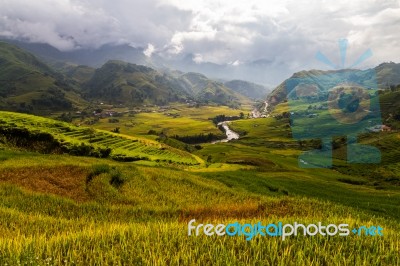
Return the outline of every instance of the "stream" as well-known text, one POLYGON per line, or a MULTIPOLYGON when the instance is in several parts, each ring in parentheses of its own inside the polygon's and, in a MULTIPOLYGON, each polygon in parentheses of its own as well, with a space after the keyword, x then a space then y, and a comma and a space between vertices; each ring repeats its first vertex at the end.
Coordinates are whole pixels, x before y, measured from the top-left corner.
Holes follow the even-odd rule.
MULTIPOLYGON (((216 125, 221 126, 224 128, 227 138, 225 139, 214 141, 213 140, 212 144, 220 143, 224 143, 234 139, 239 139, 239 134, 231 130, 228 125, 231 121, 222 121, 224 122, 220 122, 216 125)), ((254 108, 252 112, 251 111, 252 117, 253 118, 257 118, 264 117, 262 116, 261 112, 256 109, 258 108, 254 108)), ((264 103, 264 108, 263 112, 266 113, 267 113, 268 102, 266 100, 264 103)), ((269 114, 268 114, 264 116, 265 117, 269 117, 269 114)))
POLYGON ((224 128, 227 138, 225 139, 214 141, 213 140, 212 144, 221 143, 227 142, 234 139, 239 139, 239 134, 231 130, 228 125, 231 122, 229 121, 225 121, 218 123, 218 127, 219 126, 221 125, 224 128))

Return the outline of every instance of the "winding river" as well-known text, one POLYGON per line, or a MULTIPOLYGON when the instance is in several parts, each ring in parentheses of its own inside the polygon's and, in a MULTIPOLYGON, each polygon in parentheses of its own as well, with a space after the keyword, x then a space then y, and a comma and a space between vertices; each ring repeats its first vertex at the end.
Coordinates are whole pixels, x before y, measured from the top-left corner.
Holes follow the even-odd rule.
MULTIPOLYGON (((227 138, 225 139, 214 141, 213 140, 212 144, 220 143, 224 143, 234 139, 239 139, 239 134, 231 130, 228 125, 231 121, 224 121, 217 124, 218 126, 222 126, 224 128, 227 138)), ((263 117, 260 111, 256 108, 255 107, 251 113, 252 114, 252 118, 258 118, 263 117)), ((263 113, 266 113, 267 113, 268 103, 266 100, 264 103, 264 108, 263 113)), ((268 116, 270 115, 266 114, 265 117, 270 117, 268 116)))
POLYGON ((225 133, 227 137, 226 139, 219 140, 212 142, 212 144, 221 143, 227 142, 234 139, 239 139, 239 134, 231 130, 228 125, 231 122, 229 121, 224 121, 219 123, 218 122, 218 126, 222 126, 224 128, 225 132, 225 133))

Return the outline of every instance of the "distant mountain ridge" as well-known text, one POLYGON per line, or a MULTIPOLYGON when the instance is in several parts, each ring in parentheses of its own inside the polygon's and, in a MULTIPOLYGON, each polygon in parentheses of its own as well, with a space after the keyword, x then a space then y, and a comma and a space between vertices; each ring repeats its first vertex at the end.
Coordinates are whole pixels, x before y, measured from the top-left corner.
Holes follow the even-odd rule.
POLYGON ((5 42, 0 42, 0 109, 5 110, 34 113, 38 114, 59 111, 66 111, 79 110, 93 100, 129 106, 135 106, 145 104, 165 105, 171 102, 184 101, 190 101, 205 104, 214 104, 238 107, 244 103, 251 103, 248 98, 226 87, 223 83, 212 80, 201 74, 195 73, 185 73, 171 70, 159 71, 146 66, 133 64, 117 60, 111 60, 97 69, 82 65, 76 65, 66 62, 54 62, 53 67, 51 67, 30 53, 20 48, 5 42))
POLYGON ((209 79, 204 75, 196 73, 177 73, 173 75, 166 72, 162 73, 146 66, 138 65, 115 60, 111 60, 95 71, 93 77, 82 85, 90 98, 101 99, 109 103, 132 104, 146 103, 151 104, 165 105, 169 102, 178 101, 191 100, 203 103, 212 103, 237 107, 242 103, 250 101, 246 97, 235 92, 226 87, 221 83, 209 79))
POLYGON ((175 69, 186 72, 191 72, 200 73, 212 79, 219 79, 230 80, 234 79, 251 81, 266 86, 271 86, 271 84, 278 84, 281 80, 281 73, 288 72, 288 66, 282 62, 278 64, 271 60, 267 59, 258 59, 254 61, 234 63, 228 62, 219 64, 208 62, 197 62, 195 54, 183 54, 172 57, 163 57, 154 52, 150 57, 144 54, 145 48, 141 47, 135 47, 125 44, 111 44, 105 45, 96 49, 81 49, 69 51, 61 51, 47 44, 37 43, 30 43, 22 41, 5 39, 5 41, 18 46, 32 53, 41 58, 51 65, 58 62, 66 62, 78 65, 86 65, 95 68, 101 67, 105 63, 110 60, 118 60, 130 63, 147 66, 157 70, 160 70, 164 68, 175 69))
POLYGON ((241 80, 233 80, 231 81, 225 82, 224 85, 233 90, 241 94, 253 99, 264 99, 270 91, 270 89, 269 89, 264 86, 250 82, 241 80))

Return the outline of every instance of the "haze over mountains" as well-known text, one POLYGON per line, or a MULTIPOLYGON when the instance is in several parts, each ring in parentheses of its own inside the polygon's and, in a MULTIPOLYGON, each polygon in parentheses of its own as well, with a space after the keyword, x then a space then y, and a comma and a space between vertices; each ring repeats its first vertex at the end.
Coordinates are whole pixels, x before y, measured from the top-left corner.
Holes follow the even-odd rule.
POLYGON ((171 69, 175 69, 186 72, 196 72, 201 73, 213 79, 219 79, 230 80, 235 79, 246 80, 263 85, 270 88, 281 81, 281 71, 287 71, 287 66, 280 64, 278 65, 271 60, 263 59, 259 59, 255 61, 243 62, 228 62, 225 64, 219 64, 207 62, 199 62, 195 54, 187 54, 171 58, 167 58, 152 54, 151 57, 145 55, 145 48, 135 47, 128 45, 104 45, 96 49, 83 49, 67 51, 61 51, 48 44, 36 43, 31 43, 14 40, 4 40, 28 51, 36 55, 50 63, 64 62, 68 62, 73 64, 90 66, 96 68, 101 66, 110 60, 119 60, 136 64, 143 65, 157 69, 161 69, 166 68, 171 69))
POLYGON ((122 104, 128 106, 132 106, 144 104, 155 104, 162 105, 177 101, 187 101, 185 102, 225 105, 238 108, 241 104, 251 102, 250 98, 257 98, 261 95, 266 95, 266 87, 242 81, 242 86, 229 88, 221 82, 212 80, 201 74, 191 72, 187 73, 166 69, 158 71, 152 68, 143 65, 133 64, 118 60, 110 60, 97 69, 89 66, 71 64, 69 59, 48 61, 51 67, 27 51, 5 42, 0 42, 0 64, 1 72, 0 107, 3 109, 37 113, 48 111, 67 110, 78 109, 90 101, 95 100, 111 104, 122 104), (243 93, 243 86, 253 87, 249 92, 243 93))
MULTIPOLYGON (((157 56, 150 59, 144 55, 142 50, 128 46, 107 46, 94 50, 79 50, 67 52, 62 52, 45 44, 35 44, 11 41, 30 50, 35 56, 26 50, 5 42, 0 43, 1 54, 0 59, 1 74, 0 82, 2 86, 0 90, 0 107, 4 109, 38 113, 47 111, 68 110, 78 109, 89 102, 94 100, 112 104, 122 104, 128 106, 134 106, 142 104, 152 104, 163 105, 176 101, 188 101, 206 104, 215 104, 236 107, 255 99, 268 99, 271 108, 285 100, 286 95, 285 82, 276 87, 271 94, 267 97, 269 90, 264 86, 243 80, 217 81, 209 78, 203 74, 189 71, 185 72, 165 67, 160 57, 157 63, 157 56), (122 60, 126 58, 129 62, 122 60)), ((381 64, 373 69, 377 74, 379 88, 383 89, 400 83, 400 64, 390 62, 381 64)), ((311 70, 296 73, 292 76, 313 76, 336 72, 334 71, 311 70)))

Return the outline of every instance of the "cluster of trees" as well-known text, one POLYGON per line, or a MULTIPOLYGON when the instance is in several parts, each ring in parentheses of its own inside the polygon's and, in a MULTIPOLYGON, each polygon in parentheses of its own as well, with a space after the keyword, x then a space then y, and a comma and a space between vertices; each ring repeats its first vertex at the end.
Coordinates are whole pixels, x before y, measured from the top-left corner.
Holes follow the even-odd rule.
POLYGON ((60 143, 56 140, 54 138, 51 134, 39 132, 32 132, 27 129, 23 128, 9 127, 0 127, 0 134, 3 138, 3 142, 7 143, 9 145, 26 149, 32 151, 37 151, 45 153, 58 153, 61 151, 61 147, 60 143))
POLYGON ((82 143, 80 145, 76 145, 76 144, 72 145, 70 144, 71 145, 62 146, 64 151, 72 155, 79 156, 87 156, 101 158, 105 158, 109 157, 113 149, 109 148, 96 148, 90 145, 89 145, 82 143))
POLYGON ((194 150, 199 150, 203 148, 199 145, 192 145, 179 140, 175 138, 171 138, 162 133, 159 136, 156 140, 162 143, 164 143, 171 147, 173 147, 184 151, 191 152, 189 153, 196 151, 194 150))
POLYGON ((216 125, 220 122, 227 121, 232 121, 246 118, 243 112, 242 112, 238 115, 240 116, 226 116, 222 114, 223 115, 218 115, 210 120, 216 125))
POLYGON ((214 133, 209 133, 207 134, 200 134, 188 136, 182 136, 176 135, 172 136, 173 138, 188 144, 196 144, 210 142, 224 138, 219 135, 213 134, 214 133))
POLYGON ((62 115, 61 115, 57 118, 58 120, 70 123, 73 121, 73 117, 71 113, 70 112, 68 113, 62 113, 62 115))

